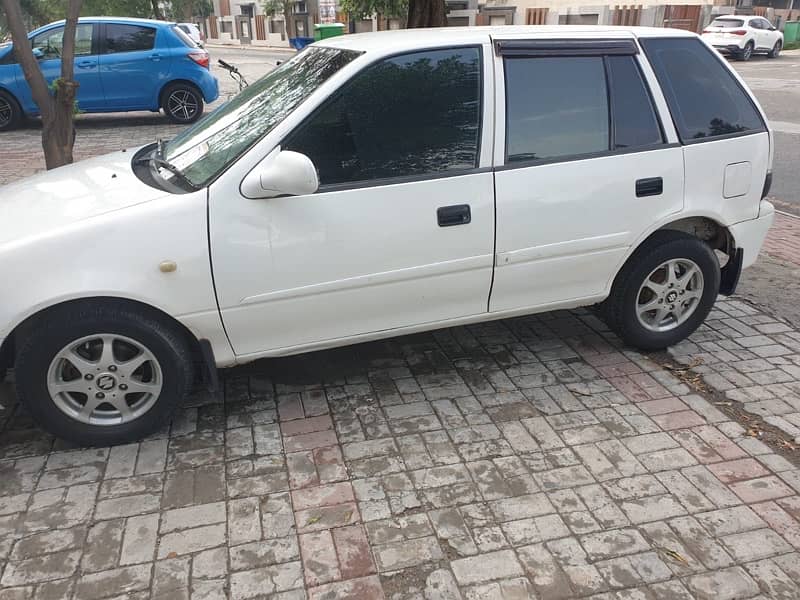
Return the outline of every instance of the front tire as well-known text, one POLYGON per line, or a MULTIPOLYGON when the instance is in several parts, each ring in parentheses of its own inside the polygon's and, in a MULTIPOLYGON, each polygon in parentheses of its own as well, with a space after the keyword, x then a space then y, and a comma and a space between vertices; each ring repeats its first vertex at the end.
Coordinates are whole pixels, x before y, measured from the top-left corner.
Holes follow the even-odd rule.
POLYGON ((203 98, 202 93, 193 85, 182 83, 176 83, 168 86, 164 91, 162 95, 162 108, 167 116, 173 123, 182 124, 189 124, 195 122, 202 116, 204 107, 203 98))
POLYGON ((749 61, 752 56, 754 49, 754 43, 750 40, 745 46, 739 54, 738 59, 745 62, 749 61))
POLYGON ((782 49, 782 44, 781 40, 778 40, 773 47, 773 49, 769 52, 767 56, 772 59, 778 58, 779 55, 782 49))
POLYGON ((12 95, 0 89, 0 131, 9 131, 17 128, 21 123, 24 116, 20 105, 12 95))
POLYGON ((713 306, 720 286, 720 267, 716 256, 709 246, 695 237, 676 231, 664 230, 655 233, 628 261, 615 279, 610 296, 603 304, 602 313, 608 324, 626 344, 644 350, 660 350, 684 340, 702 324, 713 306))
POLYGON ((28 334, 18 354, 15 366, 17 397, 42 427, 59 437, 81 445, 113 445, 137 440, 161 428, 190 389, 193 376, 191 349, 180 331, 155 311, 136 310, 128 306, 94 302, 84 305, 69 305, 52 310, 28 334))

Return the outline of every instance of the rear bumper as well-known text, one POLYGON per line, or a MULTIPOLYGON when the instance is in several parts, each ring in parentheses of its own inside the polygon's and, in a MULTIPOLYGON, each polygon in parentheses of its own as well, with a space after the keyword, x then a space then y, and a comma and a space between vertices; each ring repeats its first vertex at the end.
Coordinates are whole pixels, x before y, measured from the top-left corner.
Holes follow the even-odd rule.
POLYGON ((728 228, 733 236, 736 249, 743 249, 742 268, 746 268, 752 265, 756 260, 774 219, 775 210, 773 205, 768 201, 762 200, 760 204, 759 216, 755 219, 741 222, 728 228))
POLYGON ((720 52, 734 54, 740 52, 743 48, 735 44, 719 44, 713 43, 713 47, 720 52))
POLYGON ((208 103, 214 102, 219 96, 219 87, 217 78, 208 71, 206 71, 201 77, 199 81, 197 82, 203 94, 205 102, 208 103))

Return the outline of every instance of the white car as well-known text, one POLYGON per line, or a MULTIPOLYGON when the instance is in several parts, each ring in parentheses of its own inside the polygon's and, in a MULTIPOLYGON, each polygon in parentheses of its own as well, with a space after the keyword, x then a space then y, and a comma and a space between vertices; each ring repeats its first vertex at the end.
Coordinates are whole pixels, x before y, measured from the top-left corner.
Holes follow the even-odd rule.
POLYGON ((719 51, 745 61, 749 60, 756 53, 765 54, 770 58, 777 58, 783 47, 783 34, 765 18, 757 16, 731 15, 717 17, 703 30, 702 35, 703 39, 719 51))
POLYGON ((220 367, 433 329, 600 303, 600 313, 627 344, 648 350, 681 342, 703 322, 718 295, 734 292, 741 269, 754 263, 773 219, 774 207, 767 201, 774 144, 763 111, 737 73, 694 34, 674 30, 561 26, 408 30, 344 36, 313 44, 172 140, 73 164, 0 188, 0 356, 14 369, 18 398, 45 429, 82 444, 105 444, 137 439, 163 424, 202 372, 212 385, 220 367))
POLYGON ((204 47, 204 42, 205 36, 197 25, 193 23, 178 23, 176 26, 181 30, 188 35, 195 44, 200 47, 204 47))

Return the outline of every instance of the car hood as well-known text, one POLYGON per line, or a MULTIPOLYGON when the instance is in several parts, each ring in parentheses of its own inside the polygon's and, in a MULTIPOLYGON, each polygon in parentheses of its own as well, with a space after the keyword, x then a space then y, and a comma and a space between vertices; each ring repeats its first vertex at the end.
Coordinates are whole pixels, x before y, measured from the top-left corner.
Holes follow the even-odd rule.
POLYGON ((72 164, 26 178, 12 184, 0 187, 0 246, 15 241, 50 233, 88 219, 167 196, 167 192, 149 186, 140 181, 133 172, 130 162, 136 151, 122 151, 72 164))

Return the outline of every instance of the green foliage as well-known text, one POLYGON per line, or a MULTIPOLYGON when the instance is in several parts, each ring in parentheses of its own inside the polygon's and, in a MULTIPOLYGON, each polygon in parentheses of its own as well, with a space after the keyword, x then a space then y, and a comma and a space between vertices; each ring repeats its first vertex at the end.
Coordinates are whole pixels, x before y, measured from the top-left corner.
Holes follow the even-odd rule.
POLYGON ((294 2, 294 0, 264 0, 262 3, 262 7, 265 13, 270 16, 273 16, 284 13, 285 9, 290 12, 291 6, 294 2))
POLYGON ((408 0, 340 0, 340 8, 351 17, 357 19, 368 18, 375 14, 379 14, 388 17, 406 17, 408 10, 408 0))

